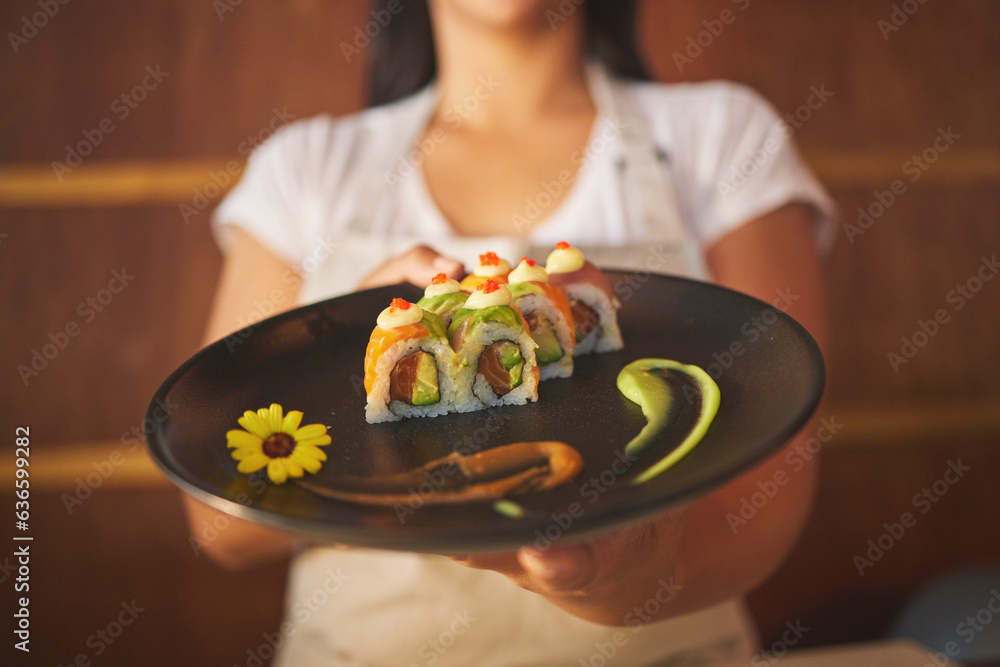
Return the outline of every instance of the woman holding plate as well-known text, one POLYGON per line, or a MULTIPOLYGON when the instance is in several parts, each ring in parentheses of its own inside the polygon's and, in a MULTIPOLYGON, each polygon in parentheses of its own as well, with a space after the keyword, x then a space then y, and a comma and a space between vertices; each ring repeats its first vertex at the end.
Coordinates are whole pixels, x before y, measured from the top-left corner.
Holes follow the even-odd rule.
MULTIPOLYGON (((800 160, 780 119, 753 91, 725 82, 668 85, 648 82, 632 36, 635 2, 532 0, 393 0, 374 4, 392 18, 372 44, 372 108, 346 118, 319 117, 288 125, 255 152, 241 182, 217 209, 214 228, 226 256, 207 339, 229 334, 254 303, 280 290, 287 305, 407 280, 424 287, 439 272, 455 277, 484 248, 510 258, 541 256, 558 241, 569 240, 599 266, 637 267, 713 281, 770 301, 787 294, 785 308, 823 344, 825 328, 819 257, 834 212, 831 202, 800 160)), ((789 552, 808 515, 815 483, 816 459, 807 462, 752 520, 734 530, 726 516, 739 515, 739 504, 785 464, 780 455, 681 509, 589 542, 460 558, 307 545, 254 524, 236 523, 205 548, 216 560, 235 569, 295 552, 289 583, 289 628, 277 665, 588 665, 610 659, 621 665, 706 665, 748 660, 756 649, 754 633, 738 597, 767 579, 789 552), (296 601, 314 593, 331 571, 345 580, 328 602, 307 615, 293 614, 296 601)), ((191 527, 200 526, 214 511, 188 498, 191 527)))

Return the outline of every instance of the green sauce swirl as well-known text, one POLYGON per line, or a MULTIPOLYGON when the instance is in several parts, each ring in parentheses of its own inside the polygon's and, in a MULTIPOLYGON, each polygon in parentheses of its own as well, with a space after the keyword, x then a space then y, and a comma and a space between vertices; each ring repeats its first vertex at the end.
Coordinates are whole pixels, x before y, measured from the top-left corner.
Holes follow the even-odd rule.
POLYGON ((634 361, 623 368, 617 377, 617 387, 628 398, 639 405, 647 420, 646 426, 625 446, 625 454, 635 456, 644 451, 657 434, 666 428, 670 419, 671 407, 675 397, 664 375, 667 371, 682 373, 693 379, 701 390, 701 410, 694 426, 679 446, 649 468, 638 475, 631 483, 635 485, 643 483, 669 469, 690 452, 703 438, 718 411, 721 395, 718 387, 712 378, 698 366, 682 364, 676 361, 664 359, 647 358, 634 361))

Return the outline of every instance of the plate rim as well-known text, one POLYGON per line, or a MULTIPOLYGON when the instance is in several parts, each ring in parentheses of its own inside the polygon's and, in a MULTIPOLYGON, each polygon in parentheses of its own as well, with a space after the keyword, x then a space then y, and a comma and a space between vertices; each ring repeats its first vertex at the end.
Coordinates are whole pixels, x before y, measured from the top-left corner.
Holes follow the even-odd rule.
MULTIPOLYGON (((626 506, 606 509, 595 518, 585 521, 586 513, 562 539, 569 543, 613 531, 630 524, 647 520, 651 515, 663 513, 714 491, 743 472, 749 471, 771 457, 808 423, 822 400, 826 386, 826 363, 818 343, 805 327, 785 311, 759 298, 732 288, 693 278, 650 271, 649 276, 674 282, 695 285, 694 289, 708 289, 754 302, 763 309, 774 311, 794 332, 805 347, 812 376, 812 396, 799 407, 796 418, 787 422, 770 437, 757 443, 754 454, 725 469, 721 468, 706 476, 698 487, 674 494, 669 502, 659 501, 652 510, 638 513, 626 506)), ((160 407, 160 402, 186 373, 203 358, 210 355, 229 338, 251 328, 280 326, 284 321, 300 318, 303 313, 320 308, 329 302, 347 297, 362 298, 366 294, 388 288, 413 291, 421 289, 412 283, 402 282, 339 295, 301 305, 255 322, 206 344, 173 370, 160 384, 152 395, 145 414, 156 426, 145 438, 147 454, 174 485, 197 500, 227 515, 315 540, 324 531, 325 521, 274 512, 223 497, 192 482, 170 465, 172 457, 164 444, 159 442, 160 430, 168 420, 156 419, 153 413, 160 407)), ((431 544, 426 548, 417 548, 403 540, 384 537, 381 528, 373 534, 371 526, 340 526, 337 535, 357 541, 338 542, 356 547, 431 553, 456 553, 493 551, 509 548, 510 538, 481 538, 474 542, 440 536, 409 538, 431 544)), ((619 274, 647 273, 633 269, 601 267, 610 282, 619 274)))

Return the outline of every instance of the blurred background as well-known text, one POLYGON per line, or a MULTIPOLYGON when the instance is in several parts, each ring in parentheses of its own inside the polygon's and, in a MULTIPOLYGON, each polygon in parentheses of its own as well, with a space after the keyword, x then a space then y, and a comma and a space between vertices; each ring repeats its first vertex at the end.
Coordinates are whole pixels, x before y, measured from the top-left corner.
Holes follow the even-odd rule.
MULTIPOLYGON (((7 44, 0 48, 0 192, 1 406, 0 505, 10 546, 15 426, 31 427, 31 664, 72 664, 81 653, 95 664, 243 665, 279 624, 285 564, 241 574, 227 573, 193 552, 177 492, 147 460, 141 440, 148 397, 173 369, 198 349, 221 259, 207 229, 211 210, 238 177, 249 150, 282 124, 320 113, 342 114, 363 108, 364 49, 344 55, 371 19, 363 0, 291 0, 281 3, 175 0, 80 2, 9 0, 0 9, 7 44), (117 637, 95 635, 125 613, 132 620, 117 637)), ((1000 353, 1000 278, 996 278, 1000 236, 1000 4, 988 0, 904 1, 677 0, 641 4, 641 33, 653 71, 662 81, 735 80, 759 89, 790 122, 803 155, 839 203, 842 217, 834 250, 825 263, 834 332, 823 417, 841 426, 823 448, 824 462, 815 517, 788 563, 749 599, 766 647, 797 619, 810 629, 795 648, 882 638, 912 595, 947 572, 1000 562, 1000 353), (902 537, 882 540, 877 561, 870 548, 905 511, 917 517, 902 537), (956 482, 941 482, 952 463, 968 468, 956 482)), ((0 549, 0 584, 4 591, 4 654, 9 651, 16 570, 12 546, 0 549)))

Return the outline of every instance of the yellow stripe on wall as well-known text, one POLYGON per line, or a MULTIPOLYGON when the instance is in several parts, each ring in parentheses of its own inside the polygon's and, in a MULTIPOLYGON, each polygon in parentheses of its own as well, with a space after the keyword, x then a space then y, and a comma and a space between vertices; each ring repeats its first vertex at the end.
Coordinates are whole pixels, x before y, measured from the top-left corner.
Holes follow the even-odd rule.
MULTIPOLYGON (((868 406, 823 406, 819 413, 830 424, 840 425, 828 446, 832 448, 908 448, 916 452, 922 445, 964 441, 1000 442, 1000 396, 976 402, 950 405, 868 406)), ((31 489, 37 492, 77 494, 78 488, 133 489, 169 488, 171 483, 149 458, 143 446, 131 451, 118 440, 33 444, 30 461, 31 489)), ((0 460, 0 479, 14 480, 13 456, 0 460)))
MULTIPOLYGON (((116 207, 193 204, 198 192, 213 202, 238 179, 243 162, 234 160, 149 161, 100 161, 86 162, 60 178, 51 166, 35 164, 10 164, 0 166, 0 208, 116 207)), ((903 167, 910 158, 899 151, 858 151, 854 152, 806 152, 806 159, 823 182, 831 188, 886 187, 895 179, 910 180, 903 167)), ((995 184, 1000 182, 1000 154, 996 151, 953 148, 944 154, 921 175, 920 184, 936 186, 995 184)))
POLYGON ((899 179, 909 186, 914 176, 919 173, 918 184, 937 186, 997 185, 1000 181, 1000 151, 952 148, 936 157, 934 163, 924 163, 921 156, 892 151, 850 152, 823 152, 805 153, 804 157, 824 184, 832 188, 869 187, 887 187, 892 181, 899 179))
POLYGON ((32 164, 0 166, 0 208, 116 207, 191 204, 199 191, 214 200, 228 188, 216 184, 229 179, 228 187, 235 183, 243 166, 242 161, 203 160, 199 161, 112 161, 85 163, 59 179, 51 167, 32 164))
MULTIPOLYGON (((31 490, 39 492, 75 493, 80 490, 78 495, 85 496, 87 490, 167 487, 172 484, 149 457, 144 446, 131 449, 117 440, 101 441, 84 441, 44 444, 32 443, 29 460, 31 490)), ((13 460, 0 464, 0 475, 4 475, 6 479, 14 479, 15 473, 13 460)))

